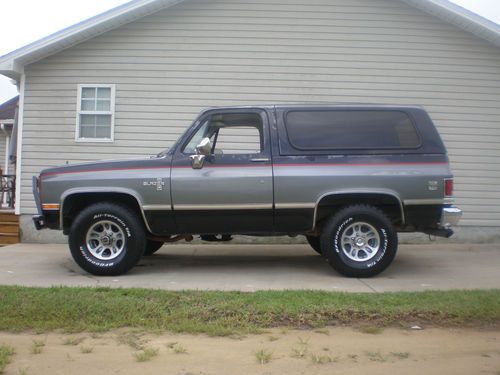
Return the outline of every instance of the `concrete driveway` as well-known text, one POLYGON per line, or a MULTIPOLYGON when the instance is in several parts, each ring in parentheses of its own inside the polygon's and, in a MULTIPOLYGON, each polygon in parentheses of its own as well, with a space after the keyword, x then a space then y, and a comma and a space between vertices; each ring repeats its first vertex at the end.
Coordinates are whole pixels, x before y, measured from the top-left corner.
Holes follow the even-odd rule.
POLYGON ((445 245, 441 244, 419 245, 402 245, 394 262, 384 273, 372 279, 351 279, 340 276, 318 255, 306 245, 166 245, 154 256, 143 259, 138 266, 126 275, 117 277, 96 277, 83 272, 73 261, 66 245, 18 244, 0 248, 0 285, 51 286, 99 286, 152 288, 172 290, 192 289, 205 290, 238 290, 242 291, 300 289, 317 289, 331 291, 366 292, 439 290, 462 289, 500 288, 500 244, 488 245, 445 245))

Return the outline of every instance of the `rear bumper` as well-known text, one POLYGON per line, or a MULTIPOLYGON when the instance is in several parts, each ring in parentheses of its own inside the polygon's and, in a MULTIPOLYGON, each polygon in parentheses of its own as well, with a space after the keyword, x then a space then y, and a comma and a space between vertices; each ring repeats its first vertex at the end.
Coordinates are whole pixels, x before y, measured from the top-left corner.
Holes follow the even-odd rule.
POLYGON ((456 207, 445 207, 447 208, 443 208, 440 221, 440 227, 443 228, 448 229, 452 226, 456 226, 459 222, 462 216, 462 210, 456 207))
POLYGON ((462 212, 459 208, 453 207, 443 207, 441 214, 440 221, 437 228, 431 228, 424 230, 424 233, 435 236, 448 238, 452 236, 455 232, 450 227, 457 225, 460 220, 462 216, 462 212))

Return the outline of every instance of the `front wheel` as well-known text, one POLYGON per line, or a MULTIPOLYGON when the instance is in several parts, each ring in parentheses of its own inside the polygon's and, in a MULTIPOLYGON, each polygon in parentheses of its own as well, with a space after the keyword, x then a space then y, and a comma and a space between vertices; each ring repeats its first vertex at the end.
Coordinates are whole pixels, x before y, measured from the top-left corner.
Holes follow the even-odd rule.
POLYGON ((381 211, 375 207, 364 205, 352 205, 341 210, 326 222, 321 235, 321 244, 322 252, 333 268, 342 274, 349 277, 369 277, 377 275, 386 269, 392 262, 396 254, 398 243, 397 233, 388 217, 381 211))
POLYGON ((146 245, 145 232, 143 225, 134 212, 123 206, 112 203, 99 203, 90 206, 80 212, 73 222, 69 234, 69 246, 75 262, 84 270, 95 275, 106 276, 119 275, 125 273, 137 264, 143 254, 146 245))

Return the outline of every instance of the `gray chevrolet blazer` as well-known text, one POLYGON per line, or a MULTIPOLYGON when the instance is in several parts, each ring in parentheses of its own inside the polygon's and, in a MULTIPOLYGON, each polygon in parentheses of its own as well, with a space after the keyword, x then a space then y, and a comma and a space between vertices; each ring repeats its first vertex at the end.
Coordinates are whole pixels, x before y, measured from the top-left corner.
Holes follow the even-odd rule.
POLYGON ((204 111, 170 149, 148 159, 97 162, 46 169, 33 178, 33 191, 38 211, 33 219, 37 229, 47 228, 61 230, 67 235, 72 256, 83 269, 95 275, 114 275, 126 273, 145 255, 151 255, 165 243, 184 239, 191 240, 195 234, 207 241, 229 241, 234 234, 262 236, 304 235, 313 249, 324 257, 334 269, 346 276, 369 277, 382 272, 394 259, 398 244, 397 232, 421 232, 446 238, 453 234, 450 227, 458 223, 462 212, 453 206, 453 178, 445 148, 429 116, 422 108, 410 106, 353 105, 331 106, 271 106, 214 108, 204 111))

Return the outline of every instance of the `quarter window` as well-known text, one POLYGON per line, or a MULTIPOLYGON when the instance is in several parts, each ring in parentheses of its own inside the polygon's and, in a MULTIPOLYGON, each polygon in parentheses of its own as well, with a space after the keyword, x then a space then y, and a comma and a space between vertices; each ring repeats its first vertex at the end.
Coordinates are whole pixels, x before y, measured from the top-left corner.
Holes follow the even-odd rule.
POLYGON ((77 122, 76 141, 86 141, 95 142, 97 141, 112 142, 114 137, 113 131, 114 129, 114 115, 115 89, 114 85, 80 85, 78 94, 78 109, 77 122))
POLYGON ((405 112, 381 110, 352 111, 342 110, 326 110, 324 111, 291 111, 287 113, 285 124, 290 142, 294 148, 301 150, 365 149, 419 148, 420 140, 411 120, 405 112))

